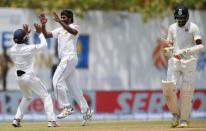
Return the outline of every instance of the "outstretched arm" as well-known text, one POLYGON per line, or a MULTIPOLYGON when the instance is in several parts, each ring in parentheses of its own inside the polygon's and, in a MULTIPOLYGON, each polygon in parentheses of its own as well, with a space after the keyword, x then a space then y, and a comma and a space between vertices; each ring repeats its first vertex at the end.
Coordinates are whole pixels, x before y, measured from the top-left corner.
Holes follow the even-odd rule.
POLYGON ((39 17, 39 19, 42 25, 42 32, 46 38, 50 38, 53 37, 52 33, 47 31, 46 28, 47 18, 46 18, 44 13, 41 13, 39 17))
POLYGON ((76 29, 72 28, 68 25, 62 21, 61 20, 57 14, 56 13, 56 12, 53 13, 54 19, 55 21, 59 23, 62 27, 70 33, 74 35, 78 34, 78 31, 76 29))
POLYGON ((36 49, 42 49, 46 47, 47 46, 47 42, 42 32, 42 27, 38 24, 34 23, 34 28, 35 26, 36 31, 39 35, 40 40, 40 44, 35 45, 36 47, 36 49))

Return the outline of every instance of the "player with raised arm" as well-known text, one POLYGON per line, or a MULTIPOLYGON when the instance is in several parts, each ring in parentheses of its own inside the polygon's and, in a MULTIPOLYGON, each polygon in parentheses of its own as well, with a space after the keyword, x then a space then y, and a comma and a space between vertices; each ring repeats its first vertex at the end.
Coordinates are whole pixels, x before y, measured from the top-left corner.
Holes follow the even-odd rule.
POLYGON ((85 125, 87 121, 91 119, 93 112, 89 107, 83 95, 83 94, 82 90, 78 87, 76 85, 76 77, 75 68, 78 62, 78 59, 76 50, 76 46, 80 31, 80 27, 77 25, 73 23, 73 12, 70 10, 63 10, 61 13, 61 19, 54 11, 53 15, 55 21, 60 24, 61 27, 57 28, 54 30, 50 32, 46 31, 46 27, 47 19, 43 13, 39 16, 40 20, 42 24, 43 33, 47 39, 51 37, 59 39, 58 40, 58 57, 60 58, 60 62, 54 74, 53 79, 53 85, 56 96, 61 108, 63 108, 63 111, 56 117, 60 119, 65 117, 69 115, 74 112, 74 111, 68 99, 67 92, 67 87, 71 95, 72 93, 75 99, 78 103, 83 114, 83 118, 82 125, 83 127, 85 125))
POLYGON ((165 96, 166 103, 169 109, 173 116, 173 119, 171 127, 175 127, 186 128, 188 127, 189 117, 191 112, 192 104, 192 98, 194 90, 194 81, 196 69, 197 60, 197 56, 203 49, 203 47, 200 32, 198 26, 192 22, 189 21, 189 12, 187 7, 183 6, 178 6, 174 11, 174 17, 176 21, 174 24, 170 25, 168 32, 167 40, 169 44, 169 48, 165 50, 166 53, 172 50, 172 57, 168 61, 167 80, 162 82, 162 87, 164 98, 165 96), (180 98, 178 102, 176 92, 177 83, 180 79, 181 77, 180 98))
POLYGON ((13 121, 12 124, 15 127, 21 127, 20 123, 23 118, 23 116, 28 107, 32 100, 32 92, 36 93, 43 101, 44 105, 44 107, 48 120, 48 127, 55 127, 59 125, 56 122, 55 114, 53 108, 53 103, 50 94, 49 95, 45 86, 38 77, 34 74, 33 69, 33 61, 32 63, 33 54, 38 51, 41 50, 47 46, 47 43, 45 38, 43 34, 42 33, 42 29, 40 25, 36 24, 34 24, 36 31, 39 35, 40 40, 40 44, 28 44, 28 39, 29 39, 28 35, 31 31, 28 26, 27 24, 23 24, 23 29, 17 29, 14 33, 13 39, 15 43, 10 49, 10 51, 11 57, 15 64, 16 68, 17 81, 21 91, 23 95, 23 97, 18 107, 17 112, 13 121))

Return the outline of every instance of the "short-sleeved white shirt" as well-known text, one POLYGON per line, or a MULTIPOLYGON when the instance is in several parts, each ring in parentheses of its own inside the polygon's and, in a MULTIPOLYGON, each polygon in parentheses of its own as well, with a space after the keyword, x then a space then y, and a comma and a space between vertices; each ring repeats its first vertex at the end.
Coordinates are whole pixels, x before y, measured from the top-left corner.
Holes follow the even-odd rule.
POLYGON ((65 30, 63 27, 58 28, 52 31, 51 30, 53 37, 58 39, 58 55, 60 59, 62 59, 69 56, 70 55, 75 55, 77 54, 76 50, 76 46, 79 35, 80 28, 79 26, 74 24, 72 24, 68 25, 72 28, 76 29, 78 32, 78 34, 76 35, 74 35, 65 30))
POLYGON ((177 23, 175 23, 171 25, 170 26, 168 32, 167 40, 170 41, 174 42, 174 53, 177 53, 179 50, 189 48, 193 46, 195 46, 195 42, 197 39, 201 39, 201 37, 199 29, 197 25, 189 21, 188 21, 185 26, 181 27, 179 27, 177 23))

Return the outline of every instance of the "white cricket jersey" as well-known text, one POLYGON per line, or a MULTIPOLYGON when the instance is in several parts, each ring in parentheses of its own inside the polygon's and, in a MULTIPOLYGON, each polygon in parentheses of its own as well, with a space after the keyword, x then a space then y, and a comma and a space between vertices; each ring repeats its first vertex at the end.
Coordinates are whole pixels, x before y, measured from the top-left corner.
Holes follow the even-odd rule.
POLYGON ((47 46, 47 43, 45 38, 43 34, 41 33, 39 36, 40 40, 40 44, 30 44, 32 45, 24 44, 15 44, 10 48, 10 52, 11 56, 12 59, 15 64, 16 68, 16 70, 21 70, 25 72, 29 72, 32 71, 33 66, 32 57, 33 59, 33 54, 37 51, 42 49, 47 46))
POLYGON ((80 27, 79 26, 74 24, 72 24, 68 25, 72 28, 76 29, 78 31, 77 35, 74 35, 65 30, 63 27, 58 28, 52 31, 51 30, 53 37, 58 39, 58 55, 60 59, 66 58, 70 55, 77 55, 76 49, 77 39, 78 41, 80 27))
POLYGON ((171 25, 170 26, 168 32, 167 40, 170 41, 174 42, 174 53, 177 53, 179 50, 188 48, 196 45, 194 40, 201 39, 201 37, 199 29, 197 25, 189 21, 184 25, 186 26, 180 27, 179 27, 177 23, 175 23, 171 25))

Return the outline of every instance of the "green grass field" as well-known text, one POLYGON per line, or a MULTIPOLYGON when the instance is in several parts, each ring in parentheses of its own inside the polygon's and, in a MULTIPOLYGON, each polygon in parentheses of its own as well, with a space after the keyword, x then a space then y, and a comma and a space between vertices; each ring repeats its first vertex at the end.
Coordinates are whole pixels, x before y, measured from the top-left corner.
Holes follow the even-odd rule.
POLYGON ((185 129, 175 128, 170 128, 170 121, 94 121, 90 122, 87 126, 82 127, 79 122, 60 122, 61 126, 60 127, 52 128, 48 128, 46 122, 22 122, 22 127, 20 128, 16 128, 12 127, 10 123, 1 123, 0 126, 0 131, 57 131, 55 130, 62 131, 206 131, 206 120, 194 120, 190 122, 190 128, 185 129))

